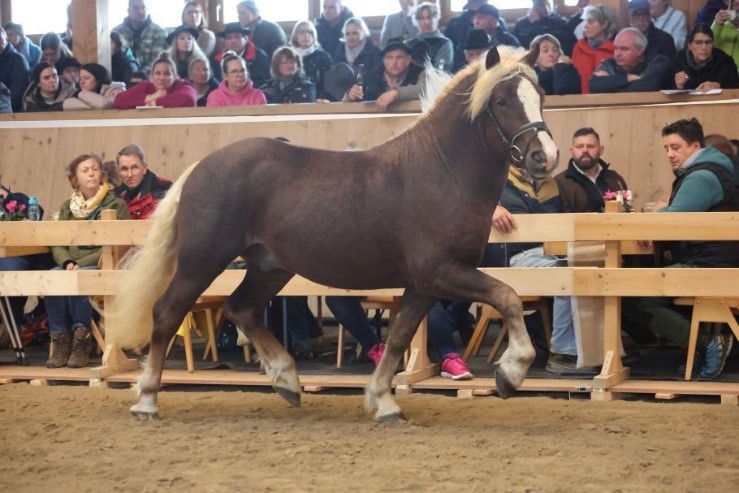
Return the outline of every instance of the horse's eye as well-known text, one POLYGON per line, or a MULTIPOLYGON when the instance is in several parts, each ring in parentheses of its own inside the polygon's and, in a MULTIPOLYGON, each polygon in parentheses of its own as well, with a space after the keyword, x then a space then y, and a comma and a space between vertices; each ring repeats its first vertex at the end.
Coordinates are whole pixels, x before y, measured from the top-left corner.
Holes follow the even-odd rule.
POLYGON ((495 105, 498 106, 506 106, 506 102, 504 98, 497 98, 495 101, 495 105))

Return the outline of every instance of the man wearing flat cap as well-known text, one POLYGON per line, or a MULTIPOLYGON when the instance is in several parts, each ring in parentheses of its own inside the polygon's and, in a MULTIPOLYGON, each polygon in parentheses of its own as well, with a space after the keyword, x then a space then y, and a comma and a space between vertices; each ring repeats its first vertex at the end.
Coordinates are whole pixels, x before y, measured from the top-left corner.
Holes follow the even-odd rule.
POLYGON ((383 60, 383 66, 367 75, 365 86, 355 84, 350 88, 345 97, 346 101, 374 101, 380 111, 386 111, 392 103, 419 99, 420 95, 425 87, 425 74, 422 68, 411 63, 412 49, 400 38, 395 38, 390 40, 381 53, 383 60))
POLYGON ((532 0, 532 7, 528 10, 527 15, 517 19, 513 34, 516 36, 523 47, 528 49, 532 40, 537 36, 543 34, 550 34, 558 39, 565 55, 571 56, 576 40, 574 33, 569 28, 566 19, 555 12, 551 7, 550 0, 532 0))
POLYGON ((484 30, 488 36, 491 46, 506 45, 516 47, 520 47, 521 45, 518 39, 514 36, 502 30, 499 25, 500 15, 499 11, 495 6, 488 4, 483 4, 474 12, 473 21, 474 28, 484 30))
POLYGON ((246 60, 247 69, 249 78, 253 81, 254 87, 260 87, 270 79, 270 61, 266 53, 255 45, 249 38, 249 30, 245 28, 238 22, 232 22, 226 24, 223 31, 218 35, 224 39, 224 47, 223 51, 214 55, 212 65, 214 76, 218 79, 222 78, 220 63, 225 52, 231 50, 246 60))
POLYGON ((254 0, 245 0, 238 3, 236 7, 239 21, 241 25, 251 31, 250 40, 259 48, 265 51, 270 60, 275 50, 280 47, 287 45, 287 40, 285 32, 279 25, 263 19, 260 15, 258 7, 254 0))
POLYGON ((675 43, 672 35, 656 27, 651 17, 650 8, 650 4, 648 0, 631 0, 629 3, 629 20, 630 26, 635 28, 642 32, 647 38, 647 47, 645 55, 648 58, 655 55, 664 55, 670 60, 674 59, 676 55, 675 43))

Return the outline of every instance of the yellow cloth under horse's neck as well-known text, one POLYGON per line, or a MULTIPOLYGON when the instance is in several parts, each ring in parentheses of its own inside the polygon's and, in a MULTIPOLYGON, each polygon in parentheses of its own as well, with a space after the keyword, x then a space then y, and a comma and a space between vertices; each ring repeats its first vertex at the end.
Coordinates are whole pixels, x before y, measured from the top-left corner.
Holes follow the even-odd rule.
POLYGON ((543 180, 533 182, 519 169, 513 166, 509 166, 509 180, 520 190, 527 193, 532 197, 534 197, 540 202, 544 202, 559 195, 559 191, 554 178, 550 175, 543 180))

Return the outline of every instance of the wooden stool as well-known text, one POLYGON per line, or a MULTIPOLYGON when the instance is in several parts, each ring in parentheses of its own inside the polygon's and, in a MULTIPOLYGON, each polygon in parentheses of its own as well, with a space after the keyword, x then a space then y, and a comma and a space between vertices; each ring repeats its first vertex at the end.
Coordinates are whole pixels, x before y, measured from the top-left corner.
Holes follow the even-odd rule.
MULTIPOLYGON (((201 297, 196 302, 183 321, 181 328, 185 351, 187 370, 191 373, 195 371, 192 343, 192 336, 191 331, 196 328, 194 317, 194 313, 201 311, 205 312, 207 334, 205 334, 207 341, 206 347, 204 352, 203 359, 207 358, 210 352, 214 362, 218 362, 218 352, 215 337, 216 333, 213 312, 218 310, 222 311, 222 307, 225 297, 201 297)), ((177 337, 177 333, 170 342, 167 351, 167 356, 172 348, 177 337)))
POLYGON ((674 300, 674 305, 693 306, 688 349, 685 377, 686 382, 691 380, 698 335, 701 322, 724 323, 728 324, 733 332, 735 337, 739 340, 739 325, 736 320, 735 315, 739 314, 739 298, 701 297, 689 298, 691 297, 681 297, 674 300))
MULTIPOLYGON (((486 334, 492 321, 502 321, 503 318, 499 311, 490 306, 485 305, 481 316, 475 328, 463 355, 463 359, 467 362, 470 357, 478 354, 486 334)), ((542 319, 547 343, 548 345, 551 338, 552 329, 548 303, 546 298, 531 296, 520 296, 522 302, 524 311, 540 311, 542 315, 542 319)), ((501 325, 501 329, 487 358, 489 364, 495 357, 508 331, 507 327, 501 325)))
MULTIPOLYGON (((391 296, 369 296, 362 297, 360 301, 365 311, 374 310, 388 310, 389 314, 389 325, 392 326, 399 307, 399 298, 391 296)), ((338 342, 336 367, 341 368, 343 364, 344 342, 345 331, 344 327, 340 323, 338 330, 338 342)), ((362 348, 358 344, 358 355, 362 348)), ((407 352, 405 356, 407 362, 407 352)))

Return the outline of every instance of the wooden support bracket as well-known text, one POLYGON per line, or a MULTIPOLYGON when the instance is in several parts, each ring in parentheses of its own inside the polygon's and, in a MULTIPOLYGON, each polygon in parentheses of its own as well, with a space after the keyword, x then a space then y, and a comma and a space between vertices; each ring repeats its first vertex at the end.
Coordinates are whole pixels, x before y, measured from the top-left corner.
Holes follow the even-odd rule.
POLYGON ((90 376, 91 380, 101 380, 110 376, 116 374, 137 369, 139 368, 139 362, 135 359, 129 359, 122 350, 121 348, 113 344, 107 344, 102 359, 102 366, 90 369, 90 376))

